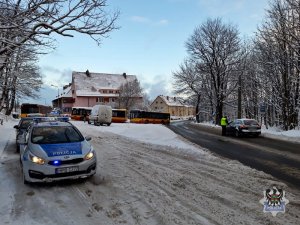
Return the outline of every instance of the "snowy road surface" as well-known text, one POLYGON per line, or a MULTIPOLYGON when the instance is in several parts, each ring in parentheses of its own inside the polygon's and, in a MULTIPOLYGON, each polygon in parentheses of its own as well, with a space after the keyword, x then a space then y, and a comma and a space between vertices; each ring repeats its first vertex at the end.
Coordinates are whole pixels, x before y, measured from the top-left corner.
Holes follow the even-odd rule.
POLYGON ((212 128, 193 123, 189 121, 181 121, 179 122, 175 122, 168 126, 174 132, 197 144, 222 157, 233 160, 237 160, 243 164, 271 175, 280 180, 289 184, 294 185, 294 187, 300 189, 300 143, 294 143, 290 141, 286 141, 275 139, 260 137, 246 137, 238 138, 230 136, 220 136, 221 129, 212 128))
POLYGON ((67 182, 43 185, 36 185, 26 186, 22 182, 18 160, 18 155, 15 151, 15 136, 13 126, 16 122, 8 122, 0 127, 0 212, 1 224, 27 225, 42 224, 59 224, 63 225, 76 224, 126 224, 165 225, 180 224, 185 225, 204 224, 299 224, 300 200, 300 192, 261 172, 242 165, 238 162, 215 157, 206 151, 187 143, 173 133, 174 140, 170 145, 165 134, 171 132, 161 125, 135 125, 140 129, 136 134, 137 138, 146 133, 149 140, 152 132, 159 136, 165 136, 165 145, 156 145, 145 140, 141 141, 111 133, 117 130, 125 135, 135 130, 132 124, 113 124, 109 127, 97 127, 79 122, 73 122, 84 134, 93 137, 92 142, 97 152, 99 165, 97 169, 97 174, 92 178, 82 182, 67 182), (263 196, 263 191, 275 184, 283 188, 289 201, 285 213, 279 213, 275 218, 269 213, 263 213, 263 206, 258 202, 263 196))

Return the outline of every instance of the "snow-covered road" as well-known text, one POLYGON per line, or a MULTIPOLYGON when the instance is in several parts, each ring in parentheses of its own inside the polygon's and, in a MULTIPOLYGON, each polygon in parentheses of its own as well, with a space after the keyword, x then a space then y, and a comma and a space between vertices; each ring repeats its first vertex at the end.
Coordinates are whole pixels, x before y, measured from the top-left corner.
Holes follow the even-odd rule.
POLYGON ((158 225, 180 224, 184 225, 199 224, 299 224, 300 198, 299 190, 295 190, 277 181, 271 176, 244 166, 238 162, 219 158, 212 155, 206 151, 186 142, 163 126, 159 125, 143 125, 113 124, 109 127, 97 127, 81 122, 73 122, 84 134, 93 137, 92 142, 97 152, 99 165, 96 176, 84 182, 66 182, 54 184, 26 186, 22 184, 19 168, 18 156, 15 152, 13 121, 0 128, 0 135, 9 139, 4 151, 0 152, 0 210, 1 224, 60 224, 64 225, 73 224, 135 224, 158 225), (263 206, 258 202, 263 196, 263 191, 275 184, 283 188, 289 201, 285 213, 279 213, 275 218, 269 213, 263 213, 263 206), (150 136, 152 132, 164 138, 161 143, 155 144, 146 141, 156 136, 150 136), (136 139, 131 138, 130 133, 135 131, 136 139), (168 139, 169 135, 173 135, 173 139, 168 139), (116 134, 128 135, 127 137, 116 134))

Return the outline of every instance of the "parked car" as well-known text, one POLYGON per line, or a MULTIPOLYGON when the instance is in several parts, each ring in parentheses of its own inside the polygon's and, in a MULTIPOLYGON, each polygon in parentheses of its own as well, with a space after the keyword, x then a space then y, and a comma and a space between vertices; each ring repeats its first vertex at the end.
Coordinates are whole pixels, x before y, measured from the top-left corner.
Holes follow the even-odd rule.
POLYGON ((95 127, 97 124, 98 126, 101 125, 105 124, 109 127, 112 121, 112 110, 111 106, 103 105, 96 105, 92 107, 91 113, 88 118, 88 122, 89 124, 94 123, 95 127))
POLYGON ((18 153, 20 150, 20 141, 24 139, 25 137, 25 133, 30 125, 33 121, 33 117, 23 117, 25 118, 21 118, 17 126, 16 124, 14 127, 16 130, 16 149, 18 153))
POLYGON ((261 127, 259 123, 254 119, 248 119, 244 118, 246 119, 236 119, 232 121, 227 125, 226 130, 226 134, 231 135, 233 135, 237 137, 244 136, 259 136, 261 133, 261 127))
POLYGON ((86 178, 92 176, 96 173, 97 160, 96 159, 96 154, 92 145, 88 142, 92 139, 89 136, 84 138, 81 133, 75 126, 68 122, 54 121, 48 122, 40 122, 34 123, 30 126, 20 149, 20 159, 24 183, 39 182, 49 182, 67 179, 75 179, 86 178))
POLYGON ((17 126, 16 124, 14 127, 16 130, 16 149, 18 153, 20 150, 20 142, 24 142, 24 141, 26 134, 27 131, 30 125, 34 122, 50 121, 54 121, 58 120, 59 121, 67 122, 69 121, 69 117, 58 117, 52 118, 54 117, 23 117, 25 118, 21 118, 17 126))

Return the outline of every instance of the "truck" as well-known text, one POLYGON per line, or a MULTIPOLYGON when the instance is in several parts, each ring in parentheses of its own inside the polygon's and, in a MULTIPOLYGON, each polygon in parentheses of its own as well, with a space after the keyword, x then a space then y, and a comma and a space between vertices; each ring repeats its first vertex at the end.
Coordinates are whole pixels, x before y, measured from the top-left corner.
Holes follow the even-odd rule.
POLYGON ((93 106, 90 114, 88 118, 88 124, 92 124, 92 123, 96 126, 101 126, 105 124, 109 127, 112 121, 112 110, 111 106, 105 105, 96 105, 94 106, 93 106))

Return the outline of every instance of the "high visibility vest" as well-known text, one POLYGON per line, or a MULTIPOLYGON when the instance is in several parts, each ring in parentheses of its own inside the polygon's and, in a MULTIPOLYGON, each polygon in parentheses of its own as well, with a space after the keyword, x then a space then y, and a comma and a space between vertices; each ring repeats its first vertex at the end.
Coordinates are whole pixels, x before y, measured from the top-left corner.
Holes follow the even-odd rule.
POLYGON ((227 118, 223 117, 221 119, 221 126, 226 126, 227 124, 226 119, 227 118))

